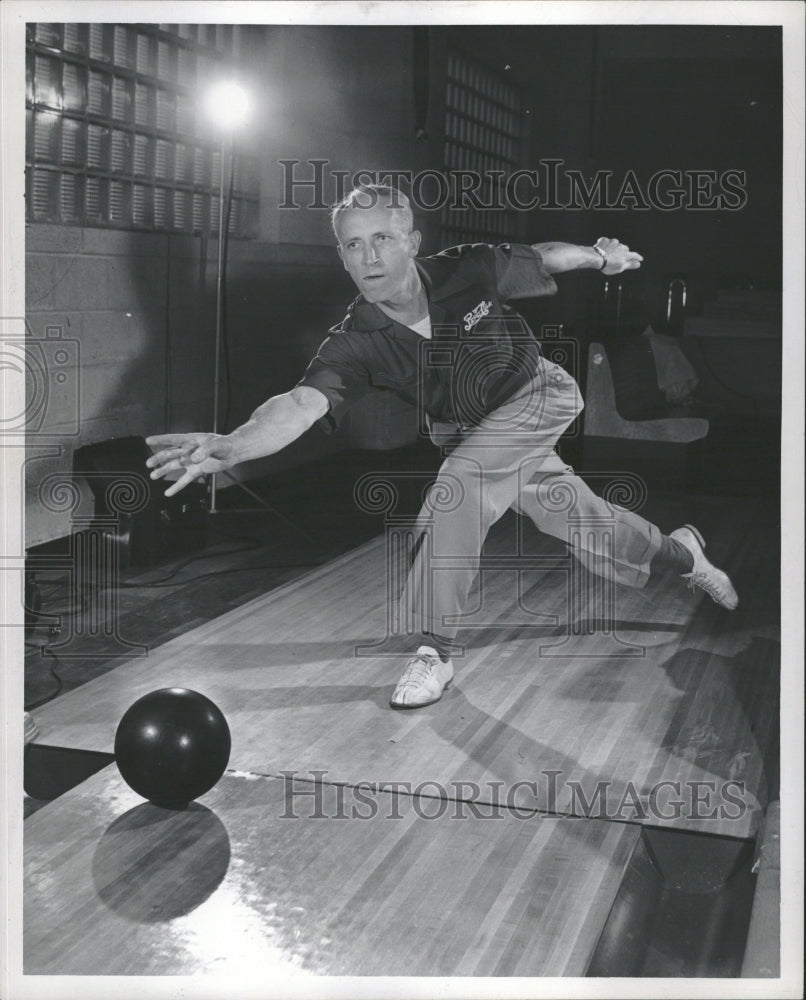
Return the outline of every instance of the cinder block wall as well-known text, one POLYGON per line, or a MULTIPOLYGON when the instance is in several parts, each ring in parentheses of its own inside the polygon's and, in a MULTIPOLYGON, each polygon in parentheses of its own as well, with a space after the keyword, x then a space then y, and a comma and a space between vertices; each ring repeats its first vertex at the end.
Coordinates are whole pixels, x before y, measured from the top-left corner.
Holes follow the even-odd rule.
MULTIPOLYGON (((69 393, 52 393, 42 419, 30 443, 54 442, 60 452, 39 457, 33 448, 26 467, 26 545, 31 546, 70 532, 70 512, 54 512, 39 496, 40 485, 55 472, 70 476, 75 447, 109 438, 161 430, 165 390, 164 356, 169 312, 168 236, 31 224, 26 233, 26 293, 28 333, 35 341, 50 339, 60 333, 68 358, 65 366, 69 393)), ((193 320, 200 328, 209 330, 209 318, 197 303, 193 320)), ((195 376, 198 381, 203 362, 197 362, 195 376)), ((184 384, 178 395, 186 406, 184 384)))

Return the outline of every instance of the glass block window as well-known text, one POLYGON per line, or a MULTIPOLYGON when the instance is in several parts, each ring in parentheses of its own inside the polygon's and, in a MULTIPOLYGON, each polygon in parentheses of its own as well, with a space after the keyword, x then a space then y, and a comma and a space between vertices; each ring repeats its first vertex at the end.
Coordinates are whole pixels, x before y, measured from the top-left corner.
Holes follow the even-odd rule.
POLYGON ((475 61, 457 53, 450 53, 447 61, 444 159, 444 169, 453 196, 442 211, 443 242, 455 244, 470 242, 499 242, 511 239, 523 228, 523 222, 515 208, 488 209, 473 207, 469 197, 456 194, 460 187, 458 171, 472 171, 482 178, 475 194, 481 205, 505 204, 503 192, 496 196, 494 189, 498 177, 507 178, 520 168, 523 141, 522 122, 522 96, 520 90, 475 61))
MULTIPOLYGON (((26 133, 26 186, 27 216, 30 221, 204 234, 217 232, 220 141, 206 122, 198 100, 212 80, 236 68, 248 51, 250 28, 229 25, 35 23, 27 26, 26 133)), ((259 165, 256 157, 236 155, 229 233, 237 237, 256 237, 259 211, 259 165)))

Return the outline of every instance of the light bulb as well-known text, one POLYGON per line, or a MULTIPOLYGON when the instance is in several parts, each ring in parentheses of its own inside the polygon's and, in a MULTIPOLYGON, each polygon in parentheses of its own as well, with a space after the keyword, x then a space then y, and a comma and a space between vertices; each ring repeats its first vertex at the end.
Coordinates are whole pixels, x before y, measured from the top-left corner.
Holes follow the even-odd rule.
POLYGON ((246 119, 248 113, 249 105, 247 94, 238 84, 228 81, 221 81, 213 86, 208 94, 206 103, 209 116, 220 128, 232 128, 242 124, 246 119))

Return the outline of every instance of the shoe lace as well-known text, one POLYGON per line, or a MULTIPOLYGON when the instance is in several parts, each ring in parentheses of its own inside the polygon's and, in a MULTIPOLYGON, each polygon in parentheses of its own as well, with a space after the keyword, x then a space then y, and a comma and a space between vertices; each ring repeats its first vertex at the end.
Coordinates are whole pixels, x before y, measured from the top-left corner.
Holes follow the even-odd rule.
POLYGON ((427 679, 433 669, 434 663, 434 657, 421 654, 417 654, 412 657, 407 666, 403 680, 403 683, 413 682, 416 683, 427 679))
POLYGON ((721 586, 717 580, 702 572, 692 574, 688 581, 688 587, 692 592, 698 587, 704 591, 710 596, 715 598, 722 599, 727 597, 727 591, 721 586))

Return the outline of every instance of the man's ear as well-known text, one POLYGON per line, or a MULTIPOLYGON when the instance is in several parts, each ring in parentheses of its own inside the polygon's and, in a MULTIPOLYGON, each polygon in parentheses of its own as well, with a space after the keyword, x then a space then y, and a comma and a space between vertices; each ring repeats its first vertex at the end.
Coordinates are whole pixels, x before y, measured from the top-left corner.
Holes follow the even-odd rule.
POLYGON ((421 231, 414 229, 409 235, 409 245, 413 256, 416 256, 419 251, 421 240, 421 231))
POLYGON ((345 269, 347 269, 347 266, 344 257, 342 249, 341 244, 337 242, 337 252, 340 258, 345 269))

